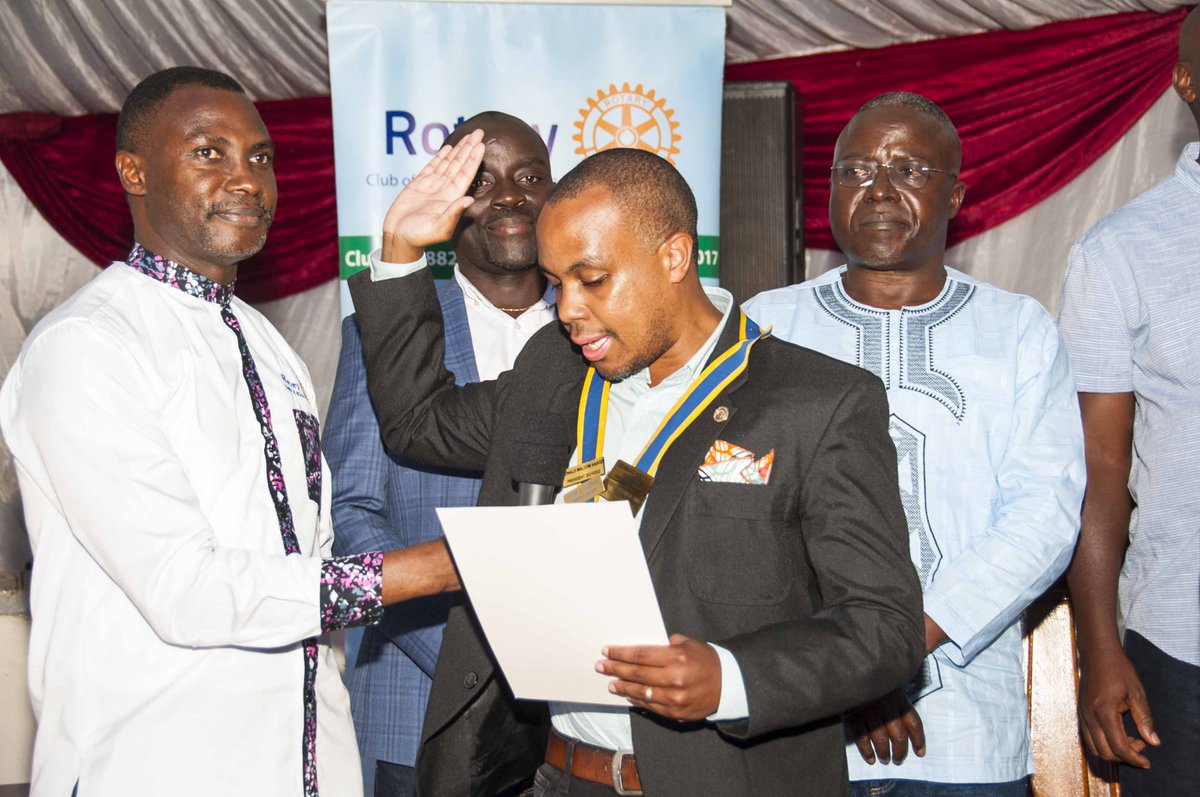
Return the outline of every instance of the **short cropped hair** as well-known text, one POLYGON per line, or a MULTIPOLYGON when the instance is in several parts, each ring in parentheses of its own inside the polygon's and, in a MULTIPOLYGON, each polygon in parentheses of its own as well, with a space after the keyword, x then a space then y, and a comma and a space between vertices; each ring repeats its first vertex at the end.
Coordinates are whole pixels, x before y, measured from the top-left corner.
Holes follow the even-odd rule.
POLYGON ((549 207, 563 200, 574 198, 594 186, 604 186, 644 243, 655 248, 676 232, 684 232, 693 239, 693 264, 696 260, 698 247, 696 200, 692 191, 678 170, 665 159, 647 151, 625 148, 615 148, 596 153, 586 158, 560 179, 545 203, 549 207))
POLYGON ((147 77, 135 86, 123 103, 118 122, 116 147, 117 151, 137 152, 144 143, 144 138, 158 109, 176 89, 188 86, 200 86, 245 94, 245 90, 235 79, 218 71, 192 66, 180 66, 162 70, 147 77))
POLYGON ((959 139, 957 129, 948 115, 936 103, 920 94, 904 91, 896 91, 882 94, 865 103, 859 110, 856 115, 875 108, 901 107, 917 111, 930 117, 949 132, 955 140, 959 139))

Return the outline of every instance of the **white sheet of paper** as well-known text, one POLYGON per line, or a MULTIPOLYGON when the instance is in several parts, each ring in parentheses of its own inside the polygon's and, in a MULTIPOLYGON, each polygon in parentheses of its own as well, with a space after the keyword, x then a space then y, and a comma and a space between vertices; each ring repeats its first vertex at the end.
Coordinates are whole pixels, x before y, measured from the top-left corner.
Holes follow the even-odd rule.
POLYGON ((516 698, 628 706, 626 700, 607 691, 611 678, 594 670, 604 645, 667 645, 668 639, 632 514, 626 502, 588 504, 436 509, 462 580, 491 647, 516 698))

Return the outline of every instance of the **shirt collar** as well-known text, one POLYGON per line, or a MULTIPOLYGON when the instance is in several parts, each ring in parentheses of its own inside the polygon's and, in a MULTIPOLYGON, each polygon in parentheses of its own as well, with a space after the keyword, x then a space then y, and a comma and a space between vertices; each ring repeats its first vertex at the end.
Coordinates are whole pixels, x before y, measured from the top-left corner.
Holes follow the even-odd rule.
MULTIPOLYGON (((476 286, 462 274, 461 270, 456 263, 453 270, 454 278, 462 290, 466 299, 477 303, 486 308, 495 310, 506 315, 508 314, 498 308, 480 292, 476 286)), ((525 312, 547 308, 553 305, 553 288, 548 285, 542 299, 530 306, 525 312)))
MULTIPOLYGON (((843 278, 848 270, 848 265, 844 264, 815 279, 820 283, 833 284, 839 298, 851 306, 864 311, 877 314, 890 312, 887 310, 860 302, 853 298, 845 288, 843 278)), ((946 278, 943 286, 936 297, 922 304, 904 306, 898 309, 903 312, 911 313, 924 311, 934 307, 946 299, 956 283, 962 281, 965 275, 943 264, 946 274, 946 278)))
POLYGON ((234 292, 234 283, 223 285, 195 272, 176 262, 146 250, 142 245, 136 243, 125 261, 129 266, 151 278, 196 298, 228 308, 234 292))
POLYGON ((735 303, 732 294, 724 289, 713 287, 704 287, 705 292, 712 303, 723 315, 710 336, 686 364, 651 388, 649 367, 634 374, 619 384, 625 384, 639 394, 650 390, 669 389, 673 386, 689 385, 706 365, 727 323, 735 303))
POLYGON ((1191 142, 1184 147, 1176 166, 1175 177, 1193 192, 1200 193, 1200 163, 1197 163, 1197 158, 1200 154, 1200 142, 1191 142))

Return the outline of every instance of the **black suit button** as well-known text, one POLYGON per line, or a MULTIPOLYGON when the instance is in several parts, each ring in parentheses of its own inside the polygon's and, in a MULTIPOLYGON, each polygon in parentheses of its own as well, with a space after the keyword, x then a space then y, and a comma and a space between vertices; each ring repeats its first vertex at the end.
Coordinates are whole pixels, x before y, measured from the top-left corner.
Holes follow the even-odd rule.
POLYGON ((470 689, 474 688, 478 683, 478 675, 474 672, 469 672, 465 677, 463 683, 465 688, 470 689))

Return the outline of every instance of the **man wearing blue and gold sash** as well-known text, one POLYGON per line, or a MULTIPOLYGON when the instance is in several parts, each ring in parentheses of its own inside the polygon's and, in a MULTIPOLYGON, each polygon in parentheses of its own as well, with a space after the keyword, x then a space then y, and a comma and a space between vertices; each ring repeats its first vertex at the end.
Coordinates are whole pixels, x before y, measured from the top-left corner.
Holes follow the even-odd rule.
POLYGON ((483 153, 479 134, 437 156, 397 198, 385 221, 384 244, 369 273, 351 280, 367 360, 368 380, 385 441, 399 453, 435 466, 483 469, 482 505, 516 505, 519 493, 513 477, 529 454, 520 442, 534 417, 547 428, 573 429, 574 451, 560 463, 566 488, 556 500, 629 499, 636 509, 643 546, 671 641, 664 647, 608 648, 600 665, 630 709, 551 703, 549 739, 540 704, 515 703, 465 608, 451 613, 426 718, 418 767, 422 793, 490 795, 536 775, 534 794, 784 794, 843 795, 848 790, 839 713, 905 682, 917 668, 922 640, 920 589, 910 562, 882 385, 868 373, 774 339, 747 319, 727 292, 700 286, 695 263, 696 209, 691 190, 667 161, 637 150, 612 150, 589 158, 564 177, 544 207, 537 229, 540 265, 557 292, 560 326, 547 327, 530 341, 511 371, 492 382, 457 388, 442 366, 439 306, 421 251, 450 236, 483 153))

